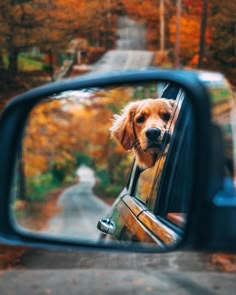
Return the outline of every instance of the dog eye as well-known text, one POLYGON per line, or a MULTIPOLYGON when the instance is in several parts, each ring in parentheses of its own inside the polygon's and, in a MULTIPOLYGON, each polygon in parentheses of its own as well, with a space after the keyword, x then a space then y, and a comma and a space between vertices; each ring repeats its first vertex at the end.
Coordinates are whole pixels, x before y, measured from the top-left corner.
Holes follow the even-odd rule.
POLYGON ((145 121, 145 117, 146 116, 143 115, 139 116, 136 120, 137 123, 143 123, 145 121))
POLYGON ((163 112, 162 117, 164 121, 169 121, 170 117, 170 114, 168 113, 164 113, 163 112))

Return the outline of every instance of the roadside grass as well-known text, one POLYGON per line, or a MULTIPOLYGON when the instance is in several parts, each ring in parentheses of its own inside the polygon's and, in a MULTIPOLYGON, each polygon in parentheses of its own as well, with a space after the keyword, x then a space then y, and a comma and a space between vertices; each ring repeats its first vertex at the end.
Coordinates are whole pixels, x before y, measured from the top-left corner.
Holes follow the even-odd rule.
MULTIPOLYGON (((43 54, 32 55, 32 54, 23 52, 19 54, 18 59, 18 70, 24 72, 29 72, 34 71, 43 70, 47 69, 48 65, 44 62, 45 55, 43 54)), ((8 57, 6 54, 4 57, 4 63, 7 68, 8 66, 8 57)))
POLYGON ((52 190, 60 188, 64 188, 68 186, 69 185, 74 183, 74 177, 68 176, 67 176, 60 181, 53 176, 52 173, 46 173, 44 174, 39 175, 29 178, 26 182, 26 199, 27 201, 32 203, 39 202, 44 202, 47 198, 48 195, 52 190))
POLYGON ((41 61, 34 60, 24 56, 20 56, 18 60, 18 64, 19 68, 20 71, 24 71, 24 72, 28 71, 43 70, 45 66, 45 63, 41 61))
POLYGON ((48 66, 44 61, 45 55, 41 54, 34 55, 26 53, 20 53, 18 59, 18 64, 19 70, 25 72, 41 70, 45 70, 48 66))

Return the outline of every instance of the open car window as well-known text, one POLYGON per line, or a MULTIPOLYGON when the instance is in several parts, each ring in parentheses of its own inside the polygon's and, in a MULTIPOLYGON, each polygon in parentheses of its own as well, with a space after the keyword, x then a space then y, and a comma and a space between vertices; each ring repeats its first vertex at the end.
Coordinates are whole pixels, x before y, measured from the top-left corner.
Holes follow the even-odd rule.
POLYGON ((193 124, 191 108, 185 100, 182 105, 172 142, 171 142, 168 155, 167 155, 164 168, 162 172, 162 176, 159 180, 155 182, 156 188, 156 193, 153 189, 153 194, 157 193, 156 198, 156 202, 154 206, 154 213, 178 226, 182 227, 184 226, 189 202, 188 198, 191 194, 190 190, 192 186, 192 178, 188 171, 192 169, 193 161, 193 152, 194 146, 192 133, 194 135, 193 128, 194 128, 193 124))
MULTIPOLYGON (((166 157, 168 153, 170 145, 167 145, 153 167, 145 169, 146 170, 141 170, 135 188, 134 193, 134 197, 135 197, 147 206, 150 210, 154 212, 155 205, 157 201, 157 195, 159 183, 161 178, 163 169, 165 164, 166 157)), ((184 96, 182 90, 167 85, 163 90, 162 97, 166 96, 172 100, 175 94, 176 100, 176 107, 174 111, 174 115, 168 126, 168 130, 172 133, 174 132, 174 123, 178 118, 179 111, 181 108, 184 96), (171 92, 167 93, 167 88, 171 92)))

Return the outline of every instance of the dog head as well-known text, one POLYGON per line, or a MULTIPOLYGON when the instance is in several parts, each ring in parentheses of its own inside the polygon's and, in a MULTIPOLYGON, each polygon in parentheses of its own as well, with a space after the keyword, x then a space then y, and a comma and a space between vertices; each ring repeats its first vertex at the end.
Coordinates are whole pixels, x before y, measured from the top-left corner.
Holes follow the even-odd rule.
POLYGON ((122 111, 120 115, 115 115, 112 127, 110 129, 112 136, 122 145, 125 150, 134 149, 138 163, 142 167, 150 167, 154 165, 158 154, 163 150, 164 143, 169 143, 171 134, 167 131, 166 133, 168 124, 172 118, 174 107, 176 104, 174 100, 161 98, 159 99, 146 99, 129 103, 122 111))

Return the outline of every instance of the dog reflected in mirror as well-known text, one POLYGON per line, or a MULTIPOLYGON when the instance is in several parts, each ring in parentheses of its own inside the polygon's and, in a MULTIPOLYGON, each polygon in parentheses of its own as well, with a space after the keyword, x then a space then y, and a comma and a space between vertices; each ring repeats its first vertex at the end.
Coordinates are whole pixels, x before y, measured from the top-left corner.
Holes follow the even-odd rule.
POLYGON ((128 103, 123 109, 119 115, 114 115, 113 123, 110 129, 111 134, 122 146, 126 150, 132 150, 134 153, 139 167, 144 168, 152 167, 167 145, 170 141, 171 137, 171 132, 170 127, 173 120, 174 111, 176 108, 176 103, 173 99, 158 98, 156 99, 145 99, 128 103))

